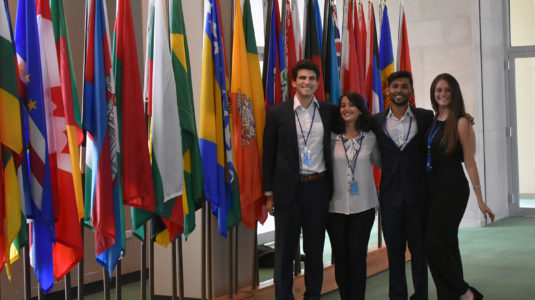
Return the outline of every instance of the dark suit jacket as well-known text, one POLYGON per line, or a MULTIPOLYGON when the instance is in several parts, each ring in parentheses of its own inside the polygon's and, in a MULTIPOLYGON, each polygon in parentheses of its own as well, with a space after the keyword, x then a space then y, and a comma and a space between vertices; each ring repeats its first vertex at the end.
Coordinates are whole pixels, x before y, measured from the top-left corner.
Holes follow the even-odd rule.
MULTIPOLYGON (((295 197, 300 183, 300 157, 298 152, 297 131, 295 121, 295 114, 293 108, 294 100, 292 100, 273 106, 267 114, 264 133, 263 148, 263 187, 264 191, 273 191, 275 205, 286 205, 291 203, 295 197)), ((324 158, 326 166, 329 185, 329 200, 332 194, 332 162, 330 142, 330 135, 336 119, 336 114, 338 110, 335 105, 323 101, 319 101, 319 111, 324 128, 323 147, 324 158)))
POLYGON ((434 112, 424 109, 411 107, 417 123, 417 134, 413 137, 402 151, 398 147, 387 135, 384 129, 384 121, 390 109, 385 110, 372 116, 373 126, 381 152, 382 168, 381 182, 379 194, 379 200, 381 207, 388 208, 397 208, 402 206, 404 202, 409 206, 417 206, 424 205, 428 196, 428 188, 426 182, 426 172, 425 168, 426 154, 426 136, 428 129, 432 123, 434 112))

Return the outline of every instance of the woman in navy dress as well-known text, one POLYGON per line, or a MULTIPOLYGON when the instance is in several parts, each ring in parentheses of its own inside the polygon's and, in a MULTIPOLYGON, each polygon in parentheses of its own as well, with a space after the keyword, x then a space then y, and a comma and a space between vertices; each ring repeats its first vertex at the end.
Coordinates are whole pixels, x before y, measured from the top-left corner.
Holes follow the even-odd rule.
POLYGON ((457 80, 449 74, 444 73, 439 75, 433 80, 430 91, 431 102, 435 113, 435 119, 427 135, 427 170, 429 174, 430 196, 426 237, 426 253, 430 270, 436 286, 438 299, 480 299, 484 296, 464 281, 462 266, 458 242, 458 228, 466 208, 470 192, 469 185, 462 166, 463 162, 471 182, 479 207, 485 218, 489 217, 494 222, 494 215, 492 211, 483 200, 477 166, 474 158, 475 148, 475 135, 470 121, 466 116, 462 94, 457 80))

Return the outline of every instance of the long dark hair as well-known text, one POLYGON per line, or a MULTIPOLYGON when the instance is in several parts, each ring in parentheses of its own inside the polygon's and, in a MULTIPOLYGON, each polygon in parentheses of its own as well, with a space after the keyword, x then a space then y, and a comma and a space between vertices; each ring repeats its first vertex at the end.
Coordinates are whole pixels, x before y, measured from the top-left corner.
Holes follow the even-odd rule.
MULTIPOLYGON (((369 112, 366 104, 363 98, 360 94, 353 92, 346 92, 339 98, 339 103, 341 103, 342 98, 345 97, 361 112, 361 115, 359 116, 355 125, 357 130, 368 132, 371 128, 371 116, 369 112)), ((345 125, 339 111, 337 119, 336 133, 345 133, 345 125)), ((340 112, 340 105, 339 110, 340 112)))
POLYGON ((437 118, 439 113, 439 106, 435 98, 435 90, 436 86, 440 80, 445 80, 449 85, 451 96, 451 100, 449 106, 449 113, 448 118, 446 121, 444 134, 441 140, 441 145, 445 148, 445 152, 449 154, 453 151, 458 142, 458 131, 457 127, 458 119, 462 117, 466 117, 464 102, 459 83, 453 76, 447 73, 442 73, 435 77, 435 78, 432 82, 430 90, 430 95, 431 103, 437 118))

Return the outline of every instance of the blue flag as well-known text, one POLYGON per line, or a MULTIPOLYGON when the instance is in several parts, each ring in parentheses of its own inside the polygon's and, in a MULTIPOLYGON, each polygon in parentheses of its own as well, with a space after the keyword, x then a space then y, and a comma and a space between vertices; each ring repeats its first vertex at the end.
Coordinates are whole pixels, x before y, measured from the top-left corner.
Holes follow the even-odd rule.
POLYGON ((40 55, 40 48, 37 27, 35 0, 20 0, 18 3, 15 36, 15 45, 18 58, 19 67, 25 86, 26 91, 21 98, 27 107, 29 135, 29 153, 31 184, 30 188, 31 200, 29 204, 31 209, 32 225, 30 252, 31 262, 34 268, 34 272, 43 292, 47 293, 51 290, 54 281, 53 270, 52 248, 55 241, 55 235, 51 164, 49 154, 47 135, 47 115, 51 115, 50 109, 44 99, 40 55))
POLYGON ((327 23, 325 27, 328 33, 327 37, 327 42, 326 49, 324 49, 324 62, 323 62, 325 70, 325 84, 326 100, 334 104, 338 105, 338 102, 341 95, 341 88, 339 75, 338 68, 339 67, 337 54, 335 40, 336 36, 334 22, 333 14, 331 9, 329 9, 328 14, 327 23))

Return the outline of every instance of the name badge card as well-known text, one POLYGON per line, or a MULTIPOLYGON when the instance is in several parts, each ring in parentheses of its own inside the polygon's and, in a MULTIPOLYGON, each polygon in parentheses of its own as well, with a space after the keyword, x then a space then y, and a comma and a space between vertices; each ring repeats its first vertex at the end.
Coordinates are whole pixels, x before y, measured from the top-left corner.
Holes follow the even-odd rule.
POLYGON ((349 184, 349 193, 352 195, 357 195, 359 192, 358 186, 358 182, 356 181, 350 181, 349 184))
POLYGON ((310 150, 306 150, 301 153, 301 158, 304 166, 311 166, 310 150))

